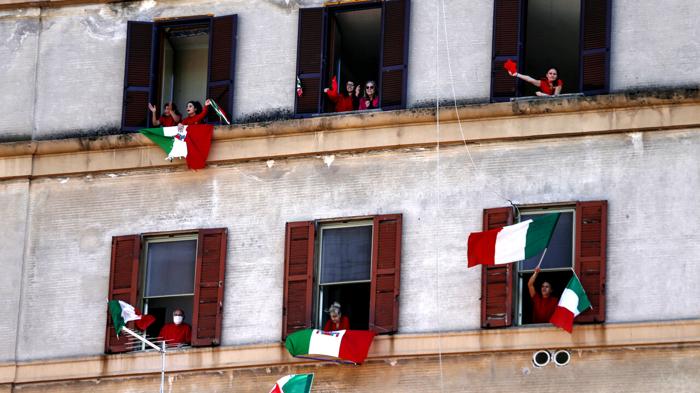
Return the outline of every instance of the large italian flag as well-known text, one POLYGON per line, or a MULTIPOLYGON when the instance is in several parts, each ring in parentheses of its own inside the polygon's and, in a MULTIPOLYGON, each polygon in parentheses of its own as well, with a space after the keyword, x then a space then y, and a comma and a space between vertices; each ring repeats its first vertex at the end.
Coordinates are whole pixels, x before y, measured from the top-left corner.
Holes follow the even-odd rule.
POLYGON ((567 286, 561 296, 557 308, 550 319, 550 323, 563 329, 571 333, 574 319, 582 312, 592 306, 581 284, 575 274, 570 280, 567 286))
POLYGON ((482 232, 471 233, 468 238, 468 268, 479 264, 486 265, 496 265, 510 263, 526 259, 537 255, 543 251, 548 245, 559 217, 559 213, 551 213, 512 225, 482 232))
POLYGON ((136 327, 140 330, 144 330, 155 321, 155 317, 148 315, 142 315, 139 310, 135 308, 131 305, 121 300, 110 300, 108 304, 108 308, 117 334, 118 336, 125 324, 131 321, 136 321, 136 327))
POLYGON ((150 139, 164 150, 168 155, 166 159, 171 160, 174 158, 185 158, 189 168, 194 169, 200 169, 205 167, 210 148, 213 131, 213 125, 198 124, 183 126, 181 130, 178 126, 141 129, 140 132, 150 139))
POLYGON ((310 392, 314 374, 296 374, 292 375, 288 375, 280 378, 270 392, 271 393, 308 393, 310 392))
POLYGON ((316 329, 305 329, 291 334, 286 338, 285 345, 291 355, 297 357, 303 357, 324 360, 331 360, 359 364, 363 363, 366 358, 373 339, 376 333, 371 331, 357 330, 324 331, 316 329))

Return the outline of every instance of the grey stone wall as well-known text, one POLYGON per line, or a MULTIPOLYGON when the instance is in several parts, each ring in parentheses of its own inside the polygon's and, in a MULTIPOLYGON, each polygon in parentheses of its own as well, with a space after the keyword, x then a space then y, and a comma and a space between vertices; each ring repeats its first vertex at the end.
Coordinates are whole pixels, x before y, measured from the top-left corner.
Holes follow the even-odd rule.
MULTIPOLYGON (((222 345, 275 342, 280 339, 283 289, 284 227, 286 222, 363 215, 402 213, 404 218, 399 328, 401 333, 479 329, 481 268, 466 269, 466 236, 481 229, 482 209, 508 204, 499 194, 522 204, 606 199, 609 203, 607 290, 607 321, 618 322, 696 318, 700 315, 700 288, 695 284, 700 274, 700 222, 694 218, 700 199, 696 191, 700 188, 700 136, 696 129, 501 143, 484 143, 470 148, 478 170, 472 168, 464 146, 424 149, 402 150, 222 165, 200 171, 168 170, 37 179, 31 185, 29 230, 21 304, 7 308, 7 315, 21 315, 17 361, 102 353, 103 347, 111 236, 206 227, 227 227, 229 231, 222 345), (80 336, 62 333, 67 328, 80 336), (83 318, 75 320, 76 310, 83 318)), ((21 255, 21 241, 4 244, 15 255, 21 255)))
MULTIPOLYGON (((0 140, 58 138, 69 135, 114 133, 120 127, 125 48, 126 22, 130 20, 151 21, 155 19, 207 14, 221 15, 239 14, 239 25, 234 106, 234 116, 239 119, 253 119, 287 115, 293 111, 298 13, 298 7, 320 6, 322 1, 277 0, 188 2, 178 0, 161 2, 149 1, 0 11, 0 35, 6 38, 0 49, 3 60, 0 75, 0 105, 8 111, 0 128, 0 140)), ((440 2, 412 0, 408 77, 408 106, 430 105, 438 97, 449 100, 455 97, 460 101, 487 101, 489 96, 493 1, 489 0, 470 1, 468 5, 458 0, 445 1, 445 10, 436 7, 440 2)), ((700 14, 700 3, 694 1, 670 0, 660 6, 655 1, 614 1, 611 66, 611 89, 615 91, 660 86, 698 86, 695 63, 700 56, 696 15, 700 14)))

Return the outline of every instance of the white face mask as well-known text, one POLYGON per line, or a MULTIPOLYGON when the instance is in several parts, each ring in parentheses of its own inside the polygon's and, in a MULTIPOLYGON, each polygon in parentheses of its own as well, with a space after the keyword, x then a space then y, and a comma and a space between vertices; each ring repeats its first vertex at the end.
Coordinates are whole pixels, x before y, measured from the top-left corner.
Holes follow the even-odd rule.
POLYGON ((173 322, 177 325, 178 325, 182 323, 184 318, 183 316, 173 316, 173 322))

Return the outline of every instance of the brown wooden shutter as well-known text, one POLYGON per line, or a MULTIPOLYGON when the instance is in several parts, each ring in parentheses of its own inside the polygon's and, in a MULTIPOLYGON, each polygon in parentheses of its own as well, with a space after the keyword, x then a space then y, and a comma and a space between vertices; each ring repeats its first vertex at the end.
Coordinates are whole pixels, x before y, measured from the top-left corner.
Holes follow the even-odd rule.
MULTIPOLYGON (((506 264, 498 266, 482 266, 481 324, 483 328, 505 327, 512 325, 512 319, 513 311, 512 307, 513 299, 513 264, 506 264)), ((489 230, 513 224, 513 210, 509 207, 485 209, 483 215, 483 230, 489 230)))
POLYGON ((195 271, 195 289, 192 322, 192 346, 201 346, 220 345, 221 339, 225 271, 227 243, 227 228, 217 228, 215 229, 201 229, 198 234, 197 253, 195 271))
POLYGON ((313 327, 312 314, 312 306, 315 238, 315 229, 313 220, 302 222, 291 222, 286 224, 285 245, 284 296, 283 307, 282 340, 289 334, 302 329, 313 327))
POLYGON ((303 90, 303 96, 297 97, 295 88, 295 113, 299 115, 320 113, 321 109, 322 74, 325 60, 324 55, 325 29, 325 22, 328 15, 323 7, 318 8, 300 8, 299 13, 299 21, 297 51, 297 76, 300 80, 303 90))
POLYGON ((518 79, 510 76, 502 66, 509 58, 518 64, 518 69, 522 68, 523 32, 523 5, 521 0, 494 0, 493 29, 492 43, 493 49, 491 77, 491 96, 493 101, 504 101, 519 95, 519 86, 518 79))
POLYGON ((384 110, 406 108, 406 87, 408 55, 410 0, 387 0, 382 3, 382 38, 381 61, 381 71, 379 79, 381 106, 384 110))
POLYGON ((128 21, 127 28, 126 61, 125 68, 121 130, 131 131, 150 126, 150 112, 147 105, 152 99, 153 59, 153 48, 155 37, 153 23, 128 21))
MULTIPOLYGON (((112 246, 110 272, 108 300, 121 300, 137 307, 138 295, 138 285, 139 267, 141 247, 141 240, 139 235, 130 235, 126 236, 112 237, 112 246)), ((107 316, 105 346, 105 353, 117 353, 126 352, 130 350, 126 345, 129 340, 129 336, 124 333, 117 337, 111 318, 108 311, 107 316)), ((128 322, 127 326, 133 329, 133 322, 128 322)))
MULTIPOLYGON (((237 30, 237 14, 212 18, 209 51, 209 64, 207 93, 207 97, 213 99, 230 119, 231 121, 233 116, 234 82, 236 53, 237 30)), ((209 111, 208 120, 209 123, 218 124, 224 123, 218 116, 215 111, 209 111)))
POLYGON ((580 61, 580 91, 586 94, 604 94, 608 92, 609 88, 610 34, 611 0, 581 0, 581 23, 580 46, 581 50, 580 61))
POLYGON ((379 334, 398 332, 400 273, 402 226, 402 214, 375 216, 373 224, 372 267, 372 273, 370 303, 370 311, 369 328, 379 334))
POLYGON ((578 202, 576 206, 576 237, 575 270, 593 307, 578 316, 575 322, 605 322, 605 289, 606 267, 607 223, 607 201, 591 201, 589 202, 578 202))

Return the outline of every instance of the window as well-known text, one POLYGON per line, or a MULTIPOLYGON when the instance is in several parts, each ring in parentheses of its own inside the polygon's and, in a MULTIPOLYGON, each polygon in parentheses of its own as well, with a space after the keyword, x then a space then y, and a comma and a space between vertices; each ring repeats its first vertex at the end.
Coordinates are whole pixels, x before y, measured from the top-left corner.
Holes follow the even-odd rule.
MULTIPOLYGON (((205 98, 212 98, 228 114, 232 114, 237 20, 236 14, 231 16, 213 17, 206 16, 150 22, 127 22, 127 42, 122 119, 122 129, 132 131, 151 126, 151 117, 147 105, 150 101, 159 108, 159 114, 165 102, 173 101, 183 114, 186 103, 191 100, 198 100, 203 104, 205 98)), ((208 118, 210 124, 220 121, 212 110, 208 118)))
POLYGON ((503 68, 503 63, 510 58, 518 63, 519 72, 529 75, 536 79, 543 77, 549 67, 558 67, 559 76, 564 82, 563 93, 605 94, 609 89, 609 68, 611 0, 495 0, 494 17, 491 96, 493 101, 503 101, 513 97, 534 95, 537 88, 516 78, 510 77, 503 68))
MULTIPOLYGON (((527 219, 533 215, 554 212, 562 212, 551 242, 541 266, 543 271, 540 276, 551 281, 556 296, 560 295, 571 276, 572 269, 578 276, 593 307, 576 317, 576 323, 597 322, 605 322, 605 278, 607 211, 607 201, 591 201, 543 207, 535 209, 521 208, 523 219, 527 219)), ((482 286, 481 313, 482 327, 489 328, 511 326, 514 320, 516 324, 526 324, 530 322, 531 305, 526 283, 539 260, 538 256, 518 263, 495 266, 482 266, 482 286)), ((487 230, 513 224, 514 220, 513 210, 509 207, 484 210, 483 230, 487 230)))
MULTIPOLYGON (((156 317, 156 322, 147 330, 150 336, 156 337, 176 307, 185 310, 185 321, 192 326, 192 346, 216 345, 220 344, 223 301, 223 291, 227 229, 202 229, 171 234, 153 234, 118 236, 112 238, 112 252, 108 299, 121 300, 133 305, 156 317)), ((130 351, 125 339, 118 340, 109 316, 107 320, 105 353, 117 353, 130 351)))
POLYGON ((334 111, 334 106, 325 97, 323 89, 330 86, 333 75, 338 76, 339 90, 348 79, 358 83, 364 83, 370 80, 376 81, 379 88, 379 102, 382 109, 404 108, 406 104, 406 90, 408 43, 408 29, 410 6, 409 0, 387 0, 382 2, 359 2, 316 8, 303 8, 299 10, 299 29, 297 53, 297 76, 301 82, 304 95, 295 99, 295 113, 300 116, 309 116, 315 114, 334 111))
POLYGON ((282 338, 295 331, 307 328, 321 328, 328 318, 324 311, 335 301, 341 302, 343 314, 349 317, 352 329, 371 329, 381 334, 397 332, 398 318, 398 303, 400 272, 401 236, 402 215, 378 215, 367 219, 320 222, 308 221, 287 223, 285 251, 285 275, 283 325, 282 338))

